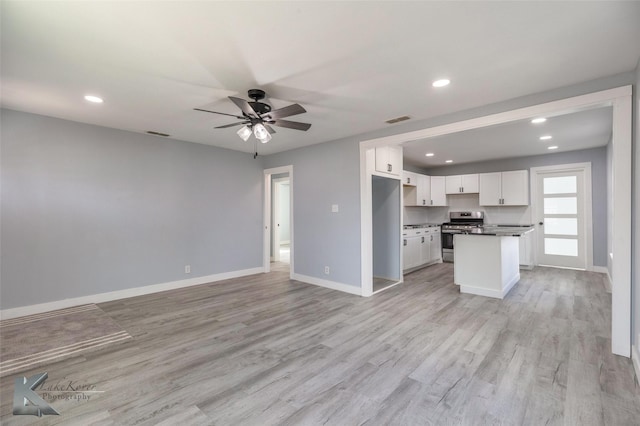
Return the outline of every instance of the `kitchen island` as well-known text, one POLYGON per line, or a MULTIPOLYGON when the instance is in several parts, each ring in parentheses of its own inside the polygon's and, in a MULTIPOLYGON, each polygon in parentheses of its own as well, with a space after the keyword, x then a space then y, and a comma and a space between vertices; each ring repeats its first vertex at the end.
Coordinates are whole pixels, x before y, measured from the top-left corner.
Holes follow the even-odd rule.
POLYGON ((460 292, 502 299, 506 296, 513 286, 520 280, 519 265, 519 237, 534 230, 532 226, 503 227, 498 226, 484 226, 483 228, 460 232, 454 236, 454 283, 460 286, 460 292))

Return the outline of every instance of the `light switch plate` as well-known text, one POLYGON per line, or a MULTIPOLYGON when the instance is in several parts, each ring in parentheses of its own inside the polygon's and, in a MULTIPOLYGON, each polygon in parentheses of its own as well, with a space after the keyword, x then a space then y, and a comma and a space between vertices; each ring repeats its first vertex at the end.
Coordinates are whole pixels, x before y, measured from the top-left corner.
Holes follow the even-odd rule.
POLYGON ((331 212, 335 213, 338 212, 339 212, 339 205, 337 204, 333 204, 331 207, 331 212))

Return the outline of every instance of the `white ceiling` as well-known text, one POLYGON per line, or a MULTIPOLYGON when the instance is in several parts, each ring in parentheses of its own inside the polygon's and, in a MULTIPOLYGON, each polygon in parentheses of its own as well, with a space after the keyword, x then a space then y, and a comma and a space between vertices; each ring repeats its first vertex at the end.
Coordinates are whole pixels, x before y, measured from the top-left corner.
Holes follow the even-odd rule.
POLYGON ((446 166, 445 160, 452 160, 451 165, 497 159, 556 153, 604 146, 608 144, 612 131, 612 107, 604 107, 550 117, 544 123, 533 124, 530 119, 476 129, 410 142, 403 145, 404 162, 419 167, 433 167, 446 166), (553 137, 549 140, 540 140, 539 137, 548 135, 553 137), (548 150, 549 146, 558 146, 556 150, 548 150), (426 157, 425 153, 434 153, 433 157, 426 157))
POLYGON ((235 106, 225 97, 231 95, 246 98, 246 90, 259 87, 267 92, 275 109, 297 101, 309 112, 290 119, 314 124, 308 132, 279 128, 272 141, 261 147, 261 153, 268 154, 388 127, 383 121, 407 114, 415 121, 632 70, 640 57, 640 2, 227 2, 63 2, 1 1, 1 99, 3 107, 139 132, 150 130, 171 134, 173 138, 251 152, 252 144, 237 137, 234 128, 215 131, 213 127, 233 122, 233 118, 192 111, 196 107, 237 114, 235 106), (445 75, 453 81, 449 87, 434 90, 430 82, 445 75), (88 93, 104 97, 104 105, 89 104, 81 98, 88 93))

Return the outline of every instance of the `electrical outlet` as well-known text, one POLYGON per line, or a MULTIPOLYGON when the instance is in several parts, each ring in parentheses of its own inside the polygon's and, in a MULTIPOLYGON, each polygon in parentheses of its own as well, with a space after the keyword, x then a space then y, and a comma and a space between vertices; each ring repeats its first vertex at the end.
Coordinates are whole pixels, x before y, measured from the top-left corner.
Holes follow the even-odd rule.
POLYGON ((334 204, 331 206, 331 210, 334 214, 335 213, 339 212, 339 206, 338 204, 334 204))
POLYGON ((324 269, 324 274, 328 275, 330 274, 330 270, 329 266, 325 266, 324 269))
POLYGON ((190 274, 191 272, 191 266, 189 265, 185 265, 185 274, 190 274))

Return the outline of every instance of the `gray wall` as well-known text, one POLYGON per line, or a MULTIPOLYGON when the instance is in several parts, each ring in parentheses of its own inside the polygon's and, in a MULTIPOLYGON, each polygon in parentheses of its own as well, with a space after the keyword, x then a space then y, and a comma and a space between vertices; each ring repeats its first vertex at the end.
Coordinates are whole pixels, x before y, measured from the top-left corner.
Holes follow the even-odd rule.
POLYGON ((10 308, 262 266, 262 165, 250 155, 228 150, 2 109, 1 210, 2 223, 1 236, 1 309, 10 308), (191 265, 191 275, 183 273, 186 264, 191 265))
POLYGON ((292 181, 293 203, 294 245, 295 273, 360 287, 360 214, 359 191, 359 157, 358 138, 325 143, 272 155, 263 158, 265 168, 293 165, 293 177, 292 181), (339 213, 331 213, 332 204, 339 204, 339 213), (324 275, 324 266, 330 266, 330 275, 324 275))
POLYGON ((558 153, 474 163, 462 164, 449 167, 442 167, 426 169, 422 172, 431 176, 445 175, 453 175, 471 173, 484 173, 500 171, 523 170, 535 167, 586 162, 591 163, 592 171, 592 207, 593 239, 593 262, 595 266, 607 266, 607 231, 608 227, 607 212, 607 162, 606 147, 592 149, 558 153))
POLYGON ((382 177, 372 176, 372 217, 373 233, 372 237, 373 251, 373 277, 400 280, 400 211, 398 207, 400 203, 400 181, 382 177))

